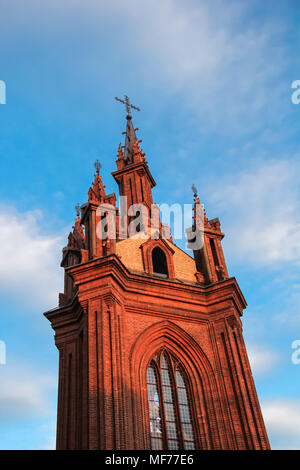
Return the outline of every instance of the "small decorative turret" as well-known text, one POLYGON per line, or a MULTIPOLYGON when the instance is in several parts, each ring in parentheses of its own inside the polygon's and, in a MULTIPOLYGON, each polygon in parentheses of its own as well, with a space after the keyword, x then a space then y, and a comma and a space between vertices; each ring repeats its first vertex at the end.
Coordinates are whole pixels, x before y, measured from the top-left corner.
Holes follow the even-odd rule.
POLYGON ((141 141, 142 140, 137 140, 134 142, 133 151, 133 162, 135 163, 144 162, 145 160, 145 155, 142 151, 139 144, 141 141))
POLYGON ((78 203, 75 207, 77 217, 75 219, 75 224, 73 227, 73 235, 77 242, 77 245, 82 249, 84 248, 84 244, 85 240, 84 232, 83 228, 81 224, 80 210, 80 206, 78 203))
POLYGON ((125 160, 124 155, 123 148, 120 142, 118 149, 117 159, 116 164, 117 162, 117 169, 120 170, 124 168, 125 164, 125 160))
POLYGON ((228 274, 221 243, 224 233, 221 232, 220 226, 220 222, 218 218, 208 220, 205 209, 202 206, 199 199, 197 189, 193 184, 192 188, 194 195, 193 222, 193 226, 187 231, 189 239, 189 247, 193 249, 197 272, 196 277, 200 283, 208 284, 228 278, 228 274), (197 239, 197 245, 195 242, 197 239))
POLYGON ((100 175, 100 170, 101 166, 100 162, 97 159, 94 164, 94 165, 96 169, 95 177, 92 188, 91 186, 88 193, 89 202, 103 202, 104 199, 106 194, 105 191, 105 187, 103 184, 102 179, 100 175))
MULTIPOLYGON (((79 264, 82 262, 82 250, 84 250, 85 244, 85 237, 82 225, 81 226, 80 210, 80 206, 78 203, 75 207, 77 217, 75 219, 75 224, 73 227, 73 232, 69 233, 67 246, 63 248, 62 253, 62 257, 61 266, 65 268, 79 264)), ((72 298, 74 294, 74 288, 72 279, 65 271, 64 284, 64 293, 59 293, 59 305, 63 305, 69 302, 72 298)))

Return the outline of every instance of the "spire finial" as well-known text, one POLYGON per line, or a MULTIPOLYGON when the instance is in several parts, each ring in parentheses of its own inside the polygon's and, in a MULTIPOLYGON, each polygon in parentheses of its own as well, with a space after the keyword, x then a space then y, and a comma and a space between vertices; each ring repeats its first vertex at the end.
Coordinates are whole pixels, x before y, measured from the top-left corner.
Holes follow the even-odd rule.
POLYGON ((78 202, 76 206, 75 207, 76 212, 78 218, 80 214, 80 205, 78 202))
POLYGON ((140 111, 140 108, 137 107, 131 104, 128 96, 124 94, 125 100, 123 100, 117 97, 115 97, 115 101, 116 100, 124 104, 125 104, 126 109, 127 113, 127 118, 131 117, 131 109, 136 109, 134 110, 140 111))
POLYGON ((193 183, 191 187, 191 188, 194 194, 194 198, 197 198, 198 197, 198 193, 197 189, 193 183))
POLYGON ((140 108, 137 107, 131 104, 127 95, 123 95, 125 96, 125 100, 115 97, 116 100, 124 104, 126 108, 127 114, 126 118, 127 120, 126 131, 124 134, 126 135, 125 140, 124 152, 124 156, 126 164, 129 164, 133 163, 133 147, 136 140, 137 140, 135 131, 138 129, 134 129, 132 122, 131 109, 134 109, 140 112, 140 108))
POLYGON ((94 162, 94 166, 96 170, 97 175, 99 175, 100 170, 101 166, 101 165, 98 159, 94 162))

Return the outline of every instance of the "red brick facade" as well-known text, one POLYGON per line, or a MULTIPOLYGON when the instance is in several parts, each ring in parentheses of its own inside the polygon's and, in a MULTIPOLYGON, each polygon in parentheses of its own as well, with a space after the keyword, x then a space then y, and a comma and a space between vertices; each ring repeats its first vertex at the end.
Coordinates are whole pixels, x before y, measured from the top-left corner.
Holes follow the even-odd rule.
MULTIPOLYGON (((221 244, 223 236, 218 219, 208 220, 204 213, 204 245, 191 257, 176 246, 169 235, 166 239, 162 235, 164 228, 158 219, 156 238, 150 237, 150 227, 144 227, 149 234, 148 239, 120 237, 123 230, 119 208, 117 209, 116 226, 117 239, 101 240, 97 235, 97 226, 101 217, 97 211, 98 205, 109 204, 105 212, 116 206, 115 194, 107 195, 98 171, 88 194, 88 203, 81 206, 81 217, 77 217, 73 231, 69 236, 68 245, 63 251, 62 265, 65 269, 65 291, 60 296, 59 307, 45 313, 55 331, 55 341, 59 351, 59 374, 57 440, 57 449, 151 449, 150 429, 146 374, 151 359, 160 351, 165 350, 180 362, 185 373, 189 395, 196 449, 268 449, 269 445, 243 338, 240 318, 246 303, 235 278, 228 276, 221 244), (164 253, 167 265, 167 275, 156 274, 153 269, 152 249, 159 247, 164 253)), ((130 116, 127 116, 126 147, 119 147, 116 171, 113 175, 119 186, 120 194, 127 196, 128 204, 143 203, 150 215, 154 181, 135 135, 130 116)), ((195 209, 200 202, 196 196, 195 209)))

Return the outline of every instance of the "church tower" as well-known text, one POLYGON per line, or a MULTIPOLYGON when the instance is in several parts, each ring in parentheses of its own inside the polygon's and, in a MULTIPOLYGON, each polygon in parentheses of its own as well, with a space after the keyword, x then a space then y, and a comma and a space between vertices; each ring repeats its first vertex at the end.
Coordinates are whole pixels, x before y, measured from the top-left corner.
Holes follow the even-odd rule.
POLYGON ((100 164, 96 161, 94 181, 88 192, 88 201, 78 208, 75 223, 63 253, 61 265, 65 271, 64 291, 59 297, 59 306, 45 313, 55 332, 55 343, 59 351, 59 370, 57 436, 57 449, 139 450, 148 449, 269 449, 269 444, 243 338, 241 318, 246 302, 235 278, 228 275, 221 243, 223 236, 218 218, 208 220, 194 187, 194 215, 188 234, 192 257, 173 243, 169 228, 161 220, 158 206, 153 204, 152 189, 156 184, 137 138, 131 115, 132 106, 125 96, 127 110, 125 144, 118 147, 116 170, 112 174, 119 187, 118 204, 115 194, 107 194, 100 172, 100 164))

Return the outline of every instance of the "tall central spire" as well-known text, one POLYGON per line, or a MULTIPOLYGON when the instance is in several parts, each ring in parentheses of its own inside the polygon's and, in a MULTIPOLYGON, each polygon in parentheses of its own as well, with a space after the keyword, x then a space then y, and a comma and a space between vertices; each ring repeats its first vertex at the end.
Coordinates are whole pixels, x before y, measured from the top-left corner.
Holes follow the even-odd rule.
POLYGON ((135 129, 132 122, 131 109, 140 110, 140 109, 130 104, 129 98, 125 95, 124 101, 116 97, 116 100, 124 104, 127 112, 126 121, 127 119, 125 135, 125 146, 119 145, 117 162, 117 171, 112 173, 119 186, 119 190, 120 196, 125 196, 127 199, 127 212, 134 204, 144 204, 150 212, 151 206, 153 202, 152 195, 152 189, 156 184, 149 170, 145 156, 139 144, 142 140, 138 140, 136 134, 137 128, 135 129))
POLYGON ((127 122, 125 135, 125 139, 124 156, 126 164, 130 164, 133 163, 134 144, 137 140, 136 133, 134 132, 138 129, 134 129, 132 121, 132 117, 130 114, 126 116, 127 122))
POLYGON ((134 145, 137 140, 135 131, 139 129, 134 129, 132 122, 131 110, 134 109, 140 112, 140 108, 137 107, 131 104, 128 96, 124 95, 125 99, 123 100, 117 97, 115 97, 116 100, 124 104, 126 108, 127 116, 126 115, 127 122, 125 136, 125 143, 124 152, 125 164, 129 164, 133 163, 134 145))

